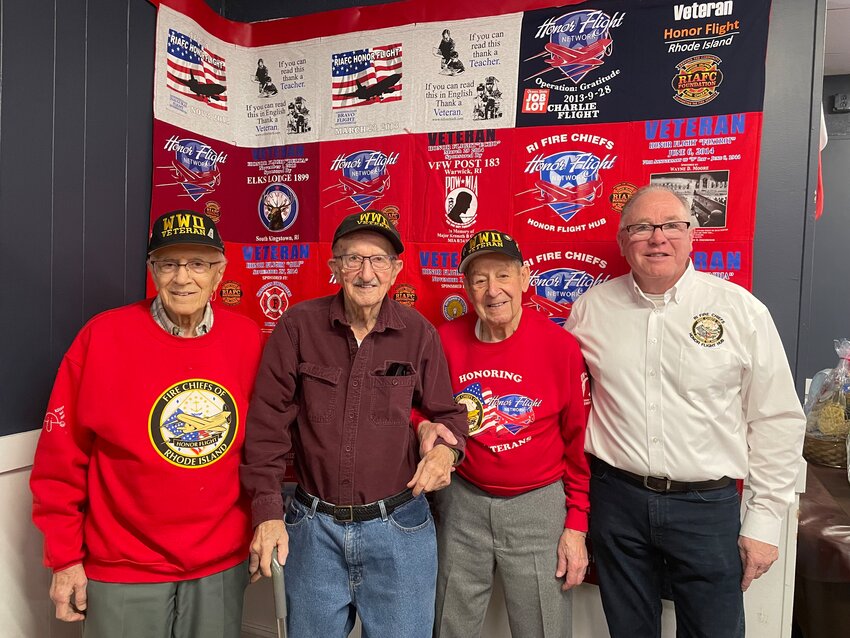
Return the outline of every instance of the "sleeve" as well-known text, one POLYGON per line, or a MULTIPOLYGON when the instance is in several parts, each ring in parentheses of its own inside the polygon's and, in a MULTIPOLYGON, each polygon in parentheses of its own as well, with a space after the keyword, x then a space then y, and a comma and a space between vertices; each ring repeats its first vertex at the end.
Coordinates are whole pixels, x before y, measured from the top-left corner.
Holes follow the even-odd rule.
POLYGON ((284 455, 292 448, 291 429, 298 415, 297 390, 297 355, 285 316, 278 324, 265 346, 248 411, 244 452, 244 461, 240 467, 240 479, 251 503, 253 527, 267 520, 283 518, 283 505, 281 491, 286 465, 284 455))
POLYGON ((744 370, 742 381, 742 403, 747 430, 749 481, 752 496, 746 503, 741 535, 775 545, 779 544, 782 519, 793 501, 805 428, 805 419, 796 391, 781 339, 767 309, 763 308, 754 319, 750 338, 750 366, 744 370))
POLYGON ((44 564, 56 572, 82 562, 85 556, 84 522, 87 503, 87 474, 93 440, 93 433, 79 422, 76 411, 82 376, 82 366, 72 358, 71 352, 80 345, 82 339, 79 335, 61 364, 52 391, 34 459, 30 482, 33 499, 33 521, 44 535, 44 564))
POLYGON ((591 406, 588 375, 585 363, 577 342, 570 335, 569 370, 569 395, 561 416, 561 432, 564 442, 564 453, 565 467, 563 480, 565 488, 566 510, 565 527, 574 530, 584 532, 588 531, 590 470, 588 459, 584 450, 587 421, 591 406))
MULTIPOLYGON (((414 396, 413 414, 445 425, 456 437, 458 441, 457 445, 449 445, 443 438, 438 438, 435 444, 442 444, 457 450, 459 454, 458 459, 462 459, 468 433, 467 411, 465 407, 454 402, 447 362, 440 339, 436 331, 432 329, 426 333, 419 369, 420 389, 418 396, 414 396)), ((420 417, 416 425, 424 420, 420 417)))

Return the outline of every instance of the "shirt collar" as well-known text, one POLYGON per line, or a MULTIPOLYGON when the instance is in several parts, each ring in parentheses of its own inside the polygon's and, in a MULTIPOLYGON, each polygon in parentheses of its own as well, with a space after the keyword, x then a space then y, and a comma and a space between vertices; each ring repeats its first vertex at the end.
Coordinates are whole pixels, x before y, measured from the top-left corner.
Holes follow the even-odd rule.
MULTIPOLYGON (((388 328, 398 330, 404 328, 405 325, 398 311, 397 303, 386 295, 382 302, 376 322, 372 332, 381 332, 388 328)), ((344 293, 341 289, 331 301, 329 313, 329 317, 331 324, 339 323, 350 328, 350 323, 345 315, 344 298, 344 293)))
MULTIPOLYGON (((665 292, 665 303, 672 300, 680 304, 684 296, 692 285, 695 271, 692 262, 689 260, 685 271, 672 287, 665 292)), ((640 288, 635 280, 632 271, 629 274, 631 284, 631 288, 636 301, 642 301, 652 303, 640 288)))
POLYGON ((165 311, 161 298, 157 295, 153 300, 150 310, 152 318, 165 331, 174 336, 190 338, 205 335, 211 330, 213 323, 213 313, 211 303, 207 302, 202 319, 196 328, 195 334, 191 335, 174 323, 170 319, 165 311))

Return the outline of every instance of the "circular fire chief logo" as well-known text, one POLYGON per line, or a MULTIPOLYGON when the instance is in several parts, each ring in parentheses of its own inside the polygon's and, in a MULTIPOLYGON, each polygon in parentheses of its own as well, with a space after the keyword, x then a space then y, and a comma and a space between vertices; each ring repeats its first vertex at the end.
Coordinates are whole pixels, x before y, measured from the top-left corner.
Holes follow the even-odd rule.
POLYGON ((407 284, 399 284, 396 288, 393 294, 393 299, 403 305, 410 307, 414 307, 418 297, 414 286, 407 284))
POLYGON ((718 345, 723 342, 724 327, 723 326, 723 319, 715 315, 705 313, 696 317, 692 325, 691 331, 689 336, 692 340, 700 345, 707 347, 712 347, 718 345))
POLYGON ((611 208, 618 213, 622 213, 623 208, 634 193, 636 192, 637 188, 634 184, 627 182, 621 182, 614 186, 609 197, 611 208))
POLYGON ((471 436, 477 434, 482 424, 484 412, 484 406, 480 398, 473 393, 465 390, 455 395, 455 403, 459 405, 463 405, 467 410, 468 432, 471 436))
POLYGON ((219 292, 219 296, 222 302, 227 305, 232 306, 238 305, 241 301, 242 291, 240 284, 237 281, 231 280, 223 283, 219 292))
POLYGON ((279 320, 284 312, 288 309, 289 299, 293 294, 284 283, 277 281, 272 281, 261 287, 257 294, 262 312, 269 319, 273 321, 279 320))
POLYGON ((676 93, 673 95, 673 99, 682 104, 693 107, 704 105, 716 98, 719 93, 717 88, 722 82, 724 76, 718 66, 722 61, 719 57, 712 55, 702 55, 689 58, 676 65, 677 72, 672 81, 672 86, 676 93))
POLYGON ((169 387, 158 398, 151 410, 149 417, 149 430, 150 440, 157 453, 168 462, 178 467, 195 468, 210 465, 224 456, 232 446, 238 429, 238 413, 235 401, 227 389, 212 381, 196 378, 182 381, 169 387))

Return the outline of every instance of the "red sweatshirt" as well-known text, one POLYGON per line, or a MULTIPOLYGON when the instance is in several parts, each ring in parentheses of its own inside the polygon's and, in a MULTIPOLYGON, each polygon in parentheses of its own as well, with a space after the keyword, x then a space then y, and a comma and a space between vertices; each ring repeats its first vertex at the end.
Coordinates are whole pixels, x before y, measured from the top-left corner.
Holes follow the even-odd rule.
POLYGON ((442 325, 439 330, 448 362, 456 402, 465 404, 468 410, 469 432, 465 459, 457 471, 464 478, 485 491, 495 495, 510 496, 526 492, 563 479, 566 496, 565 527, 586 532, 589 506, 589 467, 584 451, 585 430, 590 400, 585 364, 576 340, 567 332, 536 312, 525 308, 516 332, 503 342, 483 343, 475 337, 476 315, 472 313, 442 325))
POLYGON ((191 339, 171 336, 153 321, 148 300, 99 314, 83 327, 63 359, 51 395, 32 470, 33 519, 45 535, 45 564, 57 571, 82 562, 88 577, 101 581, 133 583, 179 581, 203 577, 233 567, 246 558, 251 535, 247 503, 240 495, 238 472, 245 427, 245 415, 261 351, 261 336, 254 321, 220 308, 215 308, 213 328, 205 335, 191 339))

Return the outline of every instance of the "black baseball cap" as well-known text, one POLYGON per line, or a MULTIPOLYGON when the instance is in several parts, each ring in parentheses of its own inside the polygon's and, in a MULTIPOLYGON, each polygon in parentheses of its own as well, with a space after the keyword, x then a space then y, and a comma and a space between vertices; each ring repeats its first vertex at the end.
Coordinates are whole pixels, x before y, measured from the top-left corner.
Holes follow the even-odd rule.
POLYGON ((366 211, 349 215, 342 220, 334 233, 332 247, 341 238, 349 234, 356 232, 368 231, 380 234, 389 240, 398 255, 405 250, 396 226, 382 213, 376 210, 366 210, 366 211))
POLYGON ((473 235, 461 249, 461 261, 458 267, 458 273, 464 273, 466 268, 473 259, 486 253, 496 253, 505 255, 522 262, 523 258, 517 243, 511 236, 496 230, 482 230, 473 235))
POLYGON ((224 253, 224 245, 217 228, 214 222, 204 214, 189 210, 175 210, 162 215, 154 221, 148 245, 148 255, 157 250, 168 246, 188 244, 210 246, 224 253))

